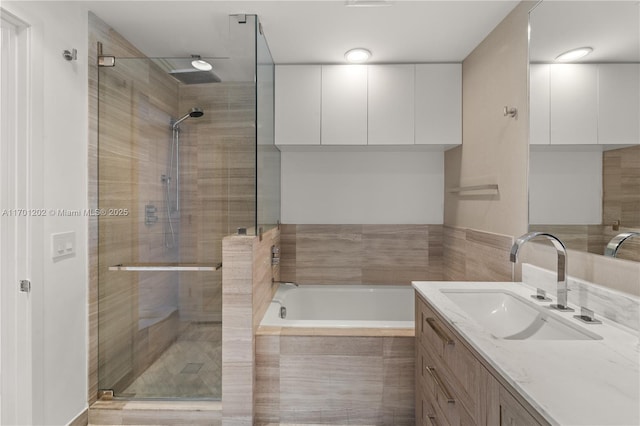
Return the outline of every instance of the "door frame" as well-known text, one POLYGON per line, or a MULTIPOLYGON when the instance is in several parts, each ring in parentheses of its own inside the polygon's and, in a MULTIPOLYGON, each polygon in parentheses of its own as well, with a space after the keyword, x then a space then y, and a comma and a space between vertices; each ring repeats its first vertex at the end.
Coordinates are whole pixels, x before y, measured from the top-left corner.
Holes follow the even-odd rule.
POLYGON ((0 150, 0 203, 2 207, 0 218, 2 225, 0 232, 0 274, 3 280, 0 295, 0 421, 4 424, 34 424, 33 412, 33 321, 34 317, 32 292, 20 292, 20 280, 34 281, 33 271, 34 247, 38 246, 35 230, 42 229, 42 224, 34 219, 33 210, 37 205, 33 185, 34 178, 33 145, 32 111, 31 26, 21 19, 0 7, 0 18, 4 36, 2 58, 2 104, 0 108, 2 119, 2 146, 0 150))

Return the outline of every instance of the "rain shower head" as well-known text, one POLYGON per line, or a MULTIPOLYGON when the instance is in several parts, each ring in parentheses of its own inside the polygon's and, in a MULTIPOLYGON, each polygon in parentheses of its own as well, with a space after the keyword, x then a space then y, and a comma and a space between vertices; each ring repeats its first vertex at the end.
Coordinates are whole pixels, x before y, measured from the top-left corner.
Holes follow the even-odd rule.
POLYGON ((180 123, 190 117, 197 118, 201 117, 205 114, 204 113, 202 109, 198 107, 194 107, 186 114, 174 122, 172 125, 173 128, 176 129, 180 123))
POLYGON ((192 84, 215 83, 222 81, 212 70, 206 71, 195 69, 177 69, 169 71, 169 74, 181 82, 185 84, 192 84))

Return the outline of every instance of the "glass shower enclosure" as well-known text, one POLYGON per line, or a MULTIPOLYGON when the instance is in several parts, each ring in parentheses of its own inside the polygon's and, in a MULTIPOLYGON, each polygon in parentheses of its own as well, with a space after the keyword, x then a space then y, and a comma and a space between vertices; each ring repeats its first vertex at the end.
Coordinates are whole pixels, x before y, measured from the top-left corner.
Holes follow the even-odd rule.
POLYGON ((230 16, 230 56, 223 58, 202 58, 213 65, 213 71, 193 71, 190 64, 193 58, 115 58, 115 66, 99 67, 98 108, 98 215, 98 387, 125 398, 221 399, 222 238, 244 227, 249 235, 276 226, 280 216, 280 155, 274 144, 273 109, 274 65, 257 16, 230 16))

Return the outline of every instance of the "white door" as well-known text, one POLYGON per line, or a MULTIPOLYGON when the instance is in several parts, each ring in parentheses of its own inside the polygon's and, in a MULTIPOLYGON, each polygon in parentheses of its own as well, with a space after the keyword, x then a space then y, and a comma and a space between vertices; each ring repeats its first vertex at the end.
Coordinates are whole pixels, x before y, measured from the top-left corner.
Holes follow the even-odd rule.
POLYGON ((29 153, 27 92, 29 71, 27 65, 28 27, 16 18, 0 9, 1 26, 0 71, 1 88, 0 119, 0 304, 0 424, 14 425, 31 424, 31 331, 30 292, 20 290, 20 280, 30 280, 30 245, 31 217, 35 212, 29 211, 30 186, 29 153))

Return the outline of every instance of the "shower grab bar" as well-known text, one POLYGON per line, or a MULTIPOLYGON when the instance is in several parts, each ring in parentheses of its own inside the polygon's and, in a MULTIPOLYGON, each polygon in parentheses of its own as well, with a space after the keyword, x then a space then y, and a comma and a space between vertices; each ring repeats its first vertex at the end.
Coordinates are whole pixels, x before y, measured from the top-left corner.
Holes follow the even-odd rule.
POLYGON ((210 264, 182 263, 170 263, 166 264, 154 263, 141 263, 139 264, 121 264, 109 267, 109 271, 141 271, 139 272, 152 271, 215 271, 222 268, 222 263, 210 264))

